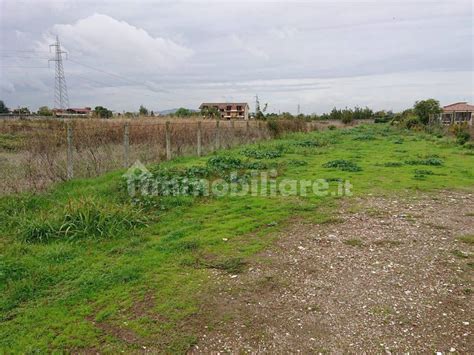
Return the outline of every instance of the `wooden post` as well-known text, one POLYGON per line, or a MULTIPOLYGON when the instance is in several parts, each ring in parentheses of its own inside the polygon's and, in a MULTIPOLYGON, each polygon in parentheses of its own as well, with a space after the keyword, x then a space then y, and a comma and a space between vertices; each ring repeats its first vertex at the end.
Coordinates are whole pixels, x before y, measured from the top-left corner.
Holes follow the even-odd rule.
POLYGON ((220 121, 221 120, 217 119, 216 124, 216 128, 215 145, 215 150, 218 150, 220 147, 220 121))
POLYGON ((124 125, 124 133, 123 142, 124 154, 124 158, 123 165, 124 163, 124 168, 128 168, 129 166, 129 122, 126 122, 124 125))
POLYGON ((69 122, 66 123, 67 153, 67 178, 68 180, 72 179, 74 175, 73 162, 73 128, 69 122))
POLYGON ((171 140, 170 123, 168 120, 166 123, 166 156, 167 160, 171 160, 171 140))
POLYGON ((202 132, 201 121, 198 121, 197 126, 197 155, 200 157, 202 154, 202 148, 201 144, 202 144, 201 140, 202 136, 202 132))

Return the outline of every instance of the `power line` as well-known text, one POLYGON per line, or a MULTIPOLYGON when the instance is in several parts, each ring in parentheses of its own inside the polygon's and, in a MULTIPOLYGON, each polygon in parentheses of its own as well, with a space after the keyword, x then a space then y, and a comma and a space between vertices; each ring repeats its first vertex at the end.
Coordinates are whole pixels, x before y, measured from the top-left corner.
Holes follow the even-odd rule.
POLYGON ((68 60, 71 62, 78 64, 96 71, 99 72, 115 77, 131 84, 147 87, 146 88, 151 91, 160 93, 161 92, 168 92, 167 90, 161 89, 157 89, 159 90, 150 87, 150 86, 145 83, 133 80, 117 74, 109 72, 93 66, 79 62, 80 61, 74 60, 69 58, 68 60))

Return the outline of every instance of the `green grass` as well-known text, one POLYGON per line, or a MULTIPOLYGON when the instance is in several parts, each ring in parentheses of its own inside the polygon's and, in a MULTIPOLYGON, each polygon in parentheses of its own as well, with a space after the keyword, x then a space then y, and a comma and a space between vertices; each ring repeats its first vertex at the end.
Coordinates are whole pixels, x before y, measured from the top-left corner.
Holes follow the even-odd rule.
MULTIPOLYGON (((228 277, 245 271, 248 258, 270 245, 279 231, 295 217, 314 223, 333 223, 338 196, 304 196, 165 197, 133 203, 128 196, 121 176, 125 171, 116 171, 94 179, 79 179, 61 184, 40 195, 25 194, 0 198, 0 352, 108 351, 141 351, 143 346, 155 351, 184 352, 193 344, 204 326, 215 326, 214 321, 202 308, 213 289, 213 273, 219 272, 228 277), (123 334, 131 334, 137 341, 128 343, 123 334)), ((327 179, 331 190, 336 189, 340 181, 349 180, 355 196, 396 193, 401 196, 417 191, 431 191, 439 189, 473 189, 474 156, 466 154, 467 150, 446 139, 425 134, 403 131, 381 124, 351 129, 295 134, 280 139, 216 153, 212 159, 191 157, 175 159, 150 170, 179 172, 184 177, 206 174, 214 175, 233 164, 238 168, 273 169, 278 172, 277 180, 290 179, 308 180, 327 179), (423 179, 414 179, 414 174, 415 164, 428 165, 433 174, 423 174, 423 179)))
POLYGON ((364 245, 360 239, 349 239, 347 240, 343 240, 344 244, 351 246, 357 246, 359 247, 364 245))
POLYGON ((466 235, 464 236, 458 237, 457 239, 462 242, 470 245, 474 245, 474 235, 466 235))

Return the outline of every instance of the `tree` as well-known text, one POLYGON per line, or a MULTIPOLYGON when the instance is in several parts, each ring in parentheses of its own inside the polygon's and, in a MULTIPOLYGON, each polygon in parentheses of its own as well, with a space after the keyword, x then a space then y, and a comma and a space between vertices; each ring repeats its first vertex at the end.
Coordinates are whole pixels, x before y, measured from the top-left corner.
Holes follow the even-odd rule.
POLYGON ((0 114, 4 114, 9 113, 9 109, 8 108, 1 99, 0 101, 0 114))
POLYGON ((188 117, 192 115, 192 111, 188 109, 182 107, 178 109, 177 109, 174 115, 178 117, 188 117))
POLYGON ((426 124, 430 123, 429 122, 430 115, 438 114, 442 112, 442 110, 438 101, 434 99, 428 99, 426 100, 416 101, 413 108, 414 113, 417 115, 421 123, 426 124))
POLYGON ((341 120, 342 118, 342 111, 334 107, 330 113, 329 115, 330 119, 335 120, 341 120))
POLYGON ((139 115, 142 116, 147 116, 148 114, 148 109, 142 105, 140 105, 139 110, 139 115))
POLYGON ((52 112, 49 108, 48 106, 43 106, 39 108, 37 112, 39 116, 52 116, 52 112))
POLYGON ((106 108, 102 106, 96 106, 94 110, 95 115, 100 118, 108 118, 112 117, 112 111, 111 111, 106 108))
POLYGON ((221 115, 218 109, 214 107, 207 107, 209 108, 205 108, 201 109, 201 115, 204 117, 214 118, 218 118, 222 116, 221 115))
POLYGON ((264 113, 265 113, 268 107, 268 103, 265 103, 263 107, 264 108, 261 108, 259 98, 258 100, 258 96, 256 96, 256 103, 255 118, 258 119, 265 120, 266 118, 264 113))
POLYGON ((354 117, 353 118, 354 114, 353 111, 350 109, 346 108, 341 111, 341 119, 342 123, 347 124, 351 123, 353 121, 354 117))

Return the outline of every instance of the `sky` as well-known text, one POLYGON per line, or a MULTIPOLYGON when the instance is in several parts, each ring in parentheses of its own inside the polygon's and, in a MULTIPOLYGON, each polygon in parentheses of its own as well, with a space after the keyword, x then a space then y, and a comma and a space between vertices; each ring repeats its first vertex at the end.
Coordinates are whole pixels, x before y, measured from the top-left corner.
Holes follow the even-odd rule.
POLYGON ((64 68, 71 107, 105 106, 117 112, 136 111, 141 104, 154 111, 182 107, 197 109, 201 102, 249 102, 252 111, 257 93, 261 103, 268 103, 268 112, 297 112, 298 104, 302 113, 324 113, 335 107, 367 106, 371 108, 399 111, 412 106, 416 100, 434 97, 444 105, 460 101, 474 102, 474 37, 473 4, 472 0, 438 0, 292 1, 242 0, 238 1, 170 0, 106 0, 102 1, 78 0, 0 0, 0 98, 9 107, 27 106, 34 110, 43 105, 54 107, 54 63, 48 64, 50 46, 58 35, 64 51, 64 68))

